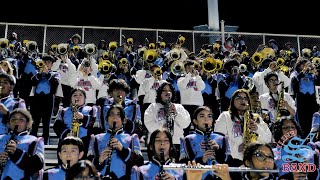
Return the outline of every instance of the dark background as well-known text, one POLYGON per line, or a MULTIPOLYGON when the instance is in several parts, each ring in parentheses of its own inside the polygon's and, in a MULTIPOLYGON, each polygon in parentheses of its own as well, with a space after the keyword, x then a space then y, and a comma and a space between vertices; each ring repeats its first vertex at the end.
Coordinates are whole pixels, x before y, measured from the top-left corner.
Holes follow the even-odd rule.
MULTIPOLYGON (((0 22, 37 24, 91 26, 118 27, 147 28, 187 30, 193 30, 193 26, 208 24, 207 9, 207 0, 165 0, 157 1, 153 0, 147 1, 99 1, 95 0, 71 1, 66 0, 64 1, 57 0, 55 1, 45 1, 37 2, 33 1, 13 2, 7 1, 2 3, 2 7, 8 8, 2 8, 0 16, 0 22)), ((236 0, 232 1, 228 0, 219 0, 219 19, 224 20, 226 25, 239 26, 238 32, 267 33, 288 34, 311 35, 319 35, 319 8, 313 2, 303 3, 296 3, 287 0, 279 1, 274 0, 249 2, 236 0)))

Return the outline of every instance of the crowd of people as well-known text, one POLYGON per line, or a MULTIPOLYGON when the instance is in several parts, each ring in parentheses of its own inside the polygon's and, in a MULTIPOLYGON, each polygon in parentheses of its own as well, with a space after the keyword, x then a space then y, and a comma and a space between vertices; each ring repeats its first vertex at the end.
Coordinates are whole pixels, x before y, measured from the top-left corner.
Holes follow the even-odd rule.
POLYGON ((320 58, 317 48, 303 48, 299 54, 288 41, 283 48, 273 39, 262 45, 251 55, 246 51, 246 45, 243 37, 228 37, 223 45, 219 39, 212 44, 204 44, 199 53, 191 52, 184 46, 185 36, 179 35, 176 42, 169 43, 160 38, 160 42, 151 42, 135 47, 133 38, 123 39, 123 45, 118 47, 118 42, 101 40, 96 47, 94 43, 82 44, 80 34, 74 34, 69 41, 52 44, 45 54, 40 54, 36 42, 32 40, 20 42, 15 32, 8 39, 0 38, 0 120, 0 171, 1 179, 121 179, 254 179, 318 179, 320 151, 319 134, 320 119, 319 96, 316 90, 319 85, 320 58), (58 162, 57 167, 45 169, 44 145, 51 145, 49 133, 50 123, 59 140, 57 152, 58 162), (141 143, 147 146, 148 159, 144 159, 141 150, 141 143), (43 130, 43 134, 38 133, 41 121, 43 130), (206 171, 200 169, 205 167, 211 167, 206 171))

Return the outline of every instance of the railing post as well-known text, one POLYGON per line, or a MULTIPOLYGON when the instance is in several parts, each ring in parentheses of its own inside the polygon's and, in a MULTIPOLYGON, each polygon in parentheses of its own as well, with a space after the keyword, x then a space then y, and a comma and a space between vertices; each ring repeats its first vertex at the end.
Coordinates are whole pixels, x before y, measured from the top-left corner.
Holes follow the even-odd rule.
POLYGON ((83 25, 82 28, 82 39, 81 37, 82 41, 81 43, 83 44, 85 41, 85 29, 83 25))
POLYGON ((299 54, 299 58, 301 56, 300 43, 300 36, 298 34, 297 38, 297 42, 298 48, 297 50, 299 54))
POLYGON ((225 29, 224 20, 219 21, 221 22, 221 41, 223 46, 225 42, 225 36, 224 32, 225 34, 225 29))
POLYGON ((44 32, 43 43, 42 54, 43 56, 45 52, 46 40, 46 35, 47 29, 47 25, 45 25, 44 28, 44 32))
POLYGON ((8 30, 8 23, 6 23, 5 33, 5 37, 3 38, 7 38, 8 30))

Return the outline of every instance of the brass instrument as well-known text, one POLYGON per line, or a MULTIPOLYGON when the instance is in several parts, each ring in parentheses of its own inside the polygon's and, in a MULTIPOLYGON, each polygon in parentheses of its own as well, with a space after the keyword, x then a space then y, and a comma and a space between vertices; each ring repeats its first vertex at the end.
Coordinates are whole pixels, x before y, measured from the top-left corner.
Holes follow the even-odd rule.
POLYGON ((52 44, 50 47, 50 48, 54 53, 57 52, 58 45, 56 44, 52 44))
POLYGON ((79 52, 80 50, 80 46, 75 45, 74 47, 73 45, 73 49, 75 53, 79 52))
POLYGON ((184 65, 181 61, 177 60, 173 62, 170 67, 170 71, 176 76, 182 76, 185 72, 184 65))
POLYGON ((262 63, 263 59, 263 55, 259 52, 255 52, 252 56, 251 59, 252 63, 257 66, 258 65, 260 65, 262 63))
POLYGON ((186 39, 185 38, 184 36, 180 35, 179 35, 176 43, 181 46, 182 45, 184 44, 186 39))
POLYGON ((133 38, 128 38, 127 40, 127 44, 128 46, 132 46, 134 41, 133 38))
POLYGON ((285 65, 285 59, 283 58, 277 58, 276 63, 277 67, 284 73, 285 73, 285 74, 289 72, 289 67, 285 65))
POLYGON ((257 141, 259 135, 255 132, 252 131, 249 127, 249 125, 252 118, 254 120, 258 117, 254 117, 253 113, 249 104, 246 105, 250 108, 249 109, 245 111, 244 116, 243 137, 243 143, 247 145, 248 144, 257 141))
POLYGON ((118 47, 118 43, 116 41, 113 41, 109 42, 108 48, 109 50, 114 52, 118 47))
POLYGON ((86 44, 84 48, 84 52, 88 55, 90 56, 94 54, 95 54, 97 49, 95 44, 91 43, 87 44, 86 44))
POLYGON ((275 57, 275 53, 274 49, 273 49, 269 47, 265 47, 261 50, 260 54, 261 52, 263 59, 270 58, 268 59, 273 59, 275 57))
POLYGON ((9 40, 5 38, 0 38, 0 48, 2 49, 7 48, 9 44, 9 40))
POLYGON ((156 76, 160 77, 162 75, 162 71, 161 68, 155 68, 154 71, 153 71, 156 76))
POLYGON ((205 58, 202 62, 202 69, 205 71, 210 73, 215 71, 217 66, 217 62, 213 57, 209 56, 205 58))
POLYGON ((119 60, 119 64, 124 66, 129 64, 128 59, 126 58, 122 58, 119 60))
POLYGON ((195 56, 201 58, 203 57, 205 57, 209 54, 208 53, 205 49, 201 49, 200 52, 195 56))
POLYGON ((26 45, 26 49, 27 51, 32 53, 36 51, 37 51, 37 47, 38 49, 37 44, 35 41, 28 41, 26 45))
POLYGON ((109 60, 110 56, 109 58, 109 51, 104 51, 102 54, 102 59, 105 60, 109 60))
POLYGON ((9 49, 12 51, 14 51, 15 45, 11 43, 9 45, 9 49))
POLYGON ((239 68, 240 73, 243 73, 247 71, 247 66, 245 64, 241 64, 240 63, 239 68))
POLYGON ((222 46, 218 43, 216 42, 212 45, 213 51, 214 55, 215 54, 219 52, 221 47, 222 46))
POLYGON ((171 112, 170 108, 172 103, 171 100, 170 94, 172 93, 168 92, 167 91, 165 105, 164 105, 165 107, 166 123, 166 127, 173 137, 174 131, 174 124, 175 114, 171 112))
POLYGON ((312 62, 313 65, 317 68, 320 64, 320 58, 318 57, 313 57, 311 62, 312 62))
POLYGON ((4 168, 5 167, 7 162, 8 162, 9 156, 8 149, 7 151, 7 146, 10 142, 11 141, 13 140, 16 141, 16 137, 18 129, 19 126, 17 125, 15 125, 14 129, 10 132, 11 136, 7 142, 6 144, 5 151, 6 152, 8 153, 7 160, 1 162, 0 165, 0 176, 3 174, 4 168))
POLYGON ((113 122, 113 126, 111 127, 111 131, 108 144, 107 143, 107 147, 109 147, 111 151, 110 156, 109 154, 106 160, 106 171, 104 177, 103 175, 103 179, 112 179, 112 177, 110 173, 111 163, 112 157, 111 159, 112 155, 113 148, 109 146, 111 146, 111 141, 116 133, 116 122, 113 122))
POLYGON ((222 69, 223 69, 223 61, 219 59, 216 59, 216 69, 214 70, 218 71, 222 69))
POLYGON ((112 72, 112 63, 108 60, 101 60, 98 65, 98 69, 101 74, 106 75, 112 72))
POLYGON ((137 50, 138 52, 138 54, 137 54, 139 58, 143 58, 145 51, 147 51, 146 47, 142 46, 144 47, 142 47, 137 50))
POLYGON ((149 49, 156 49, 156 47, 155 43, 149 43, 148 48, 149 49))
POLYGON ((249 55, 250 54, 246 51, 243 51, 241 54, 241 58, 248 57, 249 55))
POLYGON ((179 48, 172 48, 174 49, 170 50, 170 58, 173 60, 179 60, 181 57, 181 52, 179 48))
POLYGON ((42 70, 45 65, 43 60, 39 59, 38 59, 34 62, 36 62, 36 67, 39 71, 43 71, 42 70))
POLYGON ((307 58, 307 59, 311 57, 312 53, 311 49, 307 48, 303 48, 301 52, 302 57, 307 58))
POLYGON ((57 49, 56 52, 60 55, 66 55, 68 52, 68 46, 70 46, 66 43, 61 43, 57 45, 57 49))
MULTIPOLYGON (((200 171, 198 170, 205 171, 211 171, 213 170, 212 165, 205 165, 189 166, 185 164, 174 164, 169 165, 164 165, 163 168, 165 170, 195 170, 200 171)), ((261 172, 270 173, 279 173, 279 170, 275 169, 256 169, 245 167, 229 167, 229 172, 256 172, 263 173, 261 172)))
POLYGON ((276 112, 274 120, 274 122, 278 122, 276 121, 280 120, 281 113, 281 109, 283 109, 284 95, 284 91, 285 91, 284 87, 284 83, 282 80, 278 85, 282 84, 281 85, 281 90, 278 96, 278 98, 276 112))
POLYGON ((77 99, 72 106, 71 108, 73 115, 72 125, 71 130, 71 136, 78 137, 79 137, 80 126, 83 124, 77 119, 76 118, 75 116, 78 111, 78 108, 77 99))
POLYGON ((202 67, 200 63, 196 61, 195 61, 193 65, 195 69, 196 69, 199 73, 202 67))
POLYGON ((144 50, 143 59, 143 60, 147 62, 148 63, 152 64, 153 63, 157 60, 158 56, 158 53, 153 49, 149 49, 145 51, 144 50))

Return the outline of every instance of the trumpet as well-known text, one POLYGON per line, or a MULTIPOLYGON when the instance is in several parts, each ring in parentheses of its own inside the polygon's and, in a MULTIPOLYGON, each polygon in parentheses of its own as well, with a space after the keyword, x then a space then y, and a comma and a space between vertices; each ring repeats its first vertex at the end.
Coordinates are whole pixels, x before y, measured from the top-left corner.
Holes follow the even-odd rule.
POLYGON ((4 38, 0 38, 0 48, 5 49, 3 48, 7 48, 9 43, 8 39, 4 38))
POLYGON ((99 72, 104 75, 109 74, 112 70, 112 63, 108 60, 101 60, 99 63, 98 68, 99 72))
MULTIPOLYGON (((205 165, 189 166, 185 164, 174 164, 169 165, 163 165, 163 169, 166 170, 196 170, 207 171, 211 171, 213 170, 212 165, 205 165)), ((229 172, 252 172, 269 173, 279 173, 279 170, 275 169, 256 169, 245 167, 229 167, 229 172)))
POLYGON ((127 58, 121 58, 119 61, 120 65, 121 65, 125 66, 129 64, 127 58))
POLYGON ((148 49, 156 49, 156 47, 155 43, 151 43, 148 45, 148 49))
POLYGON ((182 45, 184 44, 186 39, 185 38, 184 36, 180 35, 179 35, 177 40, 177 44, 181 46, 182 45))
POLYGON ((50 48, 54 53, 57 52, 58 45, 56 44, 52 44, 50 47, 50 48))
POLYGON ((243 73, 247 71, 247 66, 245 64, 241 64, 240 63, 239 68, 240 73, 243 73))
POLYGON ((216 69, 214 70, 218 71, 222 69, 223 67, 223 61, 219 59, 216 59, 216 69))
POLYGON ((68 52, 68 44, 66 43, 61 43, 57 45, 57 53, 60 55, 66 55, 68 52))
POLYGON ((9 49, 12 51, 14 51, 15 45, 10 43, 9 45, 9 49))
POLYGON ((111 41, 108 46, 108 49, 111 51, 115 51, 118 47, 118 43, 115 41, 111 41))
POLYGON ((212 49, 213 47, 213 52, 216 53, 218 53, 221 47, 221 45, 220 44, 216 42, 216 43, 213 44, 212 49))
POLYGON ((311 59, 313 60, 311 61, 314 66, 317 67, 320 65, 320 58, 319 57, 315 57, 311 59))
POLYGON ((73 45, 73 49, 75 53, 79 52, 80 50, 80 46, 76 46, 78 45, 74 46, 73 45))
POLYGON ((160 77, 162 75, 162 71, 161 68, 155 68, 154 71, 153 71, 156 76, 160 77))
POLYGON ((36 62, 36 67, 38 70, 42 70, 45 65, 43 61, 44 60, 38 59, 36 62))

